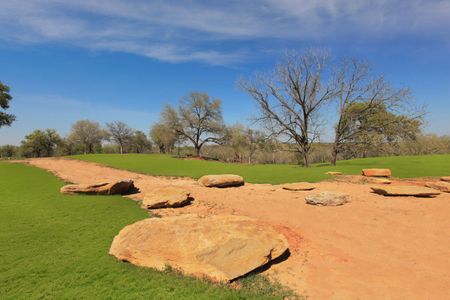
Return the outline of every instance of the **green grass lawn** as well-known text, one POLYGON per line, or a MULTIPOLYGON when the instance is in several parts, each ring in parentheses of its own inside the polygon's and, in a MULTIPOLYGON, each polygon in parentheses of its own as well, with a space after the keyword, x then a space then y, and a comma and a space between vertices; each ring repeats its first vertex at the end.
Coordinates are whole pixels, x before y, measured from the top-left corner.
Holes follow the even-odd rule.
POLYGON ((131 200, 116 196, 66 196, 59 193, 62 182, 49 173, 30 166, 0 162, 0 299, 202 299, 258 299, 267 298, 280 299, 284 295, 282 290, 269 284, 260 276, 252 276, 241 281, 243 288, 238 291, 223 285, 215 285, 208 282, 182 276, 172 272, 159 272, 149 269, 140 268, 118 261, 107 254, 113 238, 124 226, 147 217, 147 213, 131 200))
POLYGON ((151 175, 182 176, 197 178, 207 174, 218 174, 231 173, 243 176, 247 182, 258 183, 270 183, 274 184, 303 181, 315 182, 329 178, 324 172, 331 171, 340 171, 347 175, 360 174, 362 168, 390 168, 393 172, 393 176, 401 178, 428 177, 450 175, 450 155, 405 156, 358 159, 343 161, 339 161, 337 166, 323 165, 318 165, 308 168, 304 168, 294 165, 254 165, 232 164, 210 161, 186 160, 174 158, 166 155, 152 154, 93 154, 91 155, 79 155, 70 157, 82 160, 96 162, 116 168, 128 170, 151 175))

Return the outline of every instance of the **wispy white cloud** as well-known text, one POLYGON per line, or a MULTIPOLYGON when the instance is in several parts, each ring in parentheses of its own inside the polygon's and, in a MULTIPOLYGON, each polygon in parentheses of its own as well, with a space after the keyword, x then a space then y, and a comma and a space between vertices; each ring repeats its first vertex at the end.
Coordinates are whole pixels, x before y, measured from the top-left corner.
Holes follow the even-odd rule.
POLYGON ((0 0, 0 38, 25 43, 58 42, 67 43, 84 48, 128 52, 170 62, 200 61, 205 63, 222 65, 240 62, 260 49, 245 49, 244 44, 273 39, 285 39, 289 41, 314 41, 335 38, 345 39, 349 35, 363 39, 369 37, 378 39, 415 35, 438 36, 447 40, 450 33, 450 2, 445 0, 382 0, 378 1, 364 0, 305 0, 203 1, 188 0, 184 1, 104 0, 16 0, 0 0))

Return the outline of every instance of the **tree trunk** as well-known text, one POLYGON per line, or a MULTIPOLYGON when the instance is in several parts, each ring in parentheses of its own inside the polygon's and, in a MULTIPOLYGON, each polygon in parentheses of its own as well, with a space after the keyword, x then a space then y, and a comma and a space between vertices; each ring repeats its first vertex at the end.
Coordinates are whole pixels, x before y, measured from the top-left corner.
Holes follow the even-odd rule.
POLYGON ((337 156, 339 151, 338 146, 338 142, 337 137, 335 141, 333 144, 332 153, 331 164, 335 166, 337 162, 337 156))
POLYGON ((123 154, 123 147, 124 146, 120 145, 120 154, 123 154))
POLYGON ((336 147, 334 146, 332 150, 332 154, 331 163, 333 166, 336 166, 337 160, 337 156, 338 152, 336 147))
POLYGON ((195 150, 195 157, 200 157, 200 154, 201 146, 197 145, 194 146, 195 150))
POLYGON ((309 156, 307 152, 304 152, 303 155, 303 161, 304 167, 307 167, 305 168, 309 167, 309 156))
MULTIPOLYGON (((340 131, 339 127, 340 128, 341 121, 340 120, 338 126, 336 129, 335 135, 335 139, 333 144, 332 153, 331 163, 334 167, 336 165, 337 161, 337 157, 339 150, 340 143, 339 143, 341 136, 340 131)), ((342 116, 341 117, 342 119, 342 116)))

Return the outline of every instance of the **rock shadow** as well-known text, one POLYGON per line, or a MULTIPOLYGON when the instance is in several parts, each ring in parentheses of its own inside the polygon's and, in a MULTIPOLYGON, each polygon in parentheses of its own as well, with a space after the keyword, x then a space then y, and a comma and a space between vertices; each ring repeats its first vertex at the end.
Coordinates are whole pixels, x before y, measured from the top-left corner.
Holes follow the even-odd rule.
POLYGON ((268 270, 272 265, 276 265, 283 262, 289 258, 291 254, 290 253, 289 249, 287 249, 284 253, 275 259, 272 260, 265 264, 249 272, 230 281, 230 283, 231 283, 238 280, 248 276, 255 275, 262 273, 268 270))

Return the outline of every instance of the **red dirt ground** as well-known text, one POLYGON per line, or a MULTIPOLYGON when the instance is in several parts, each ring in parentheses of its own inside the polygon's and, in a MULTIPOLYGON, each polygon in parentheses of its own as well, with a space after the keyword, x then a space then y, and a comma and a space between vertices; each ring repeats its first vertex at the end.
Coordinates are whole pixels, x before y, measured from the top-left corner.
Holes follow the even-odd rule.
MULTIPOLYGON (((435 198, 385 197, 371 193, 369 184, 358 183, 358 177, 342 178, 338 181, 317 183, 317 190, 306 192, 292 192, 267 184, 247 184, 239 188, 220 189, 200 187, 195 180, 183 178, 154 177, 105 167, 96 164, 72 160, 51 158, 27 160, 29 164, 48 170, 66 181, 76 183, 88 183, 122 179, 133 179, 142 193, 132 195, 133 199, 141 199, 145 193, 157 187, 169 185, 182 186, 190 190, 195 199, 194 204, 183 208, 156 210, 159 215, 170 215, 187 213, 212 214, 235 214, 249 216, 271 224, 289 240, 291 257, 264 272, 295 291, 312 299, 450 299, 450 194, 441 194, 435 198), (336 207, 319 207, 305 204, 304 196, 322 191, 333 191, 349 193, 352 198, 351 203, 336 207)), ((392 184, 423 184, 419 181, 396 182, 392 184)))

